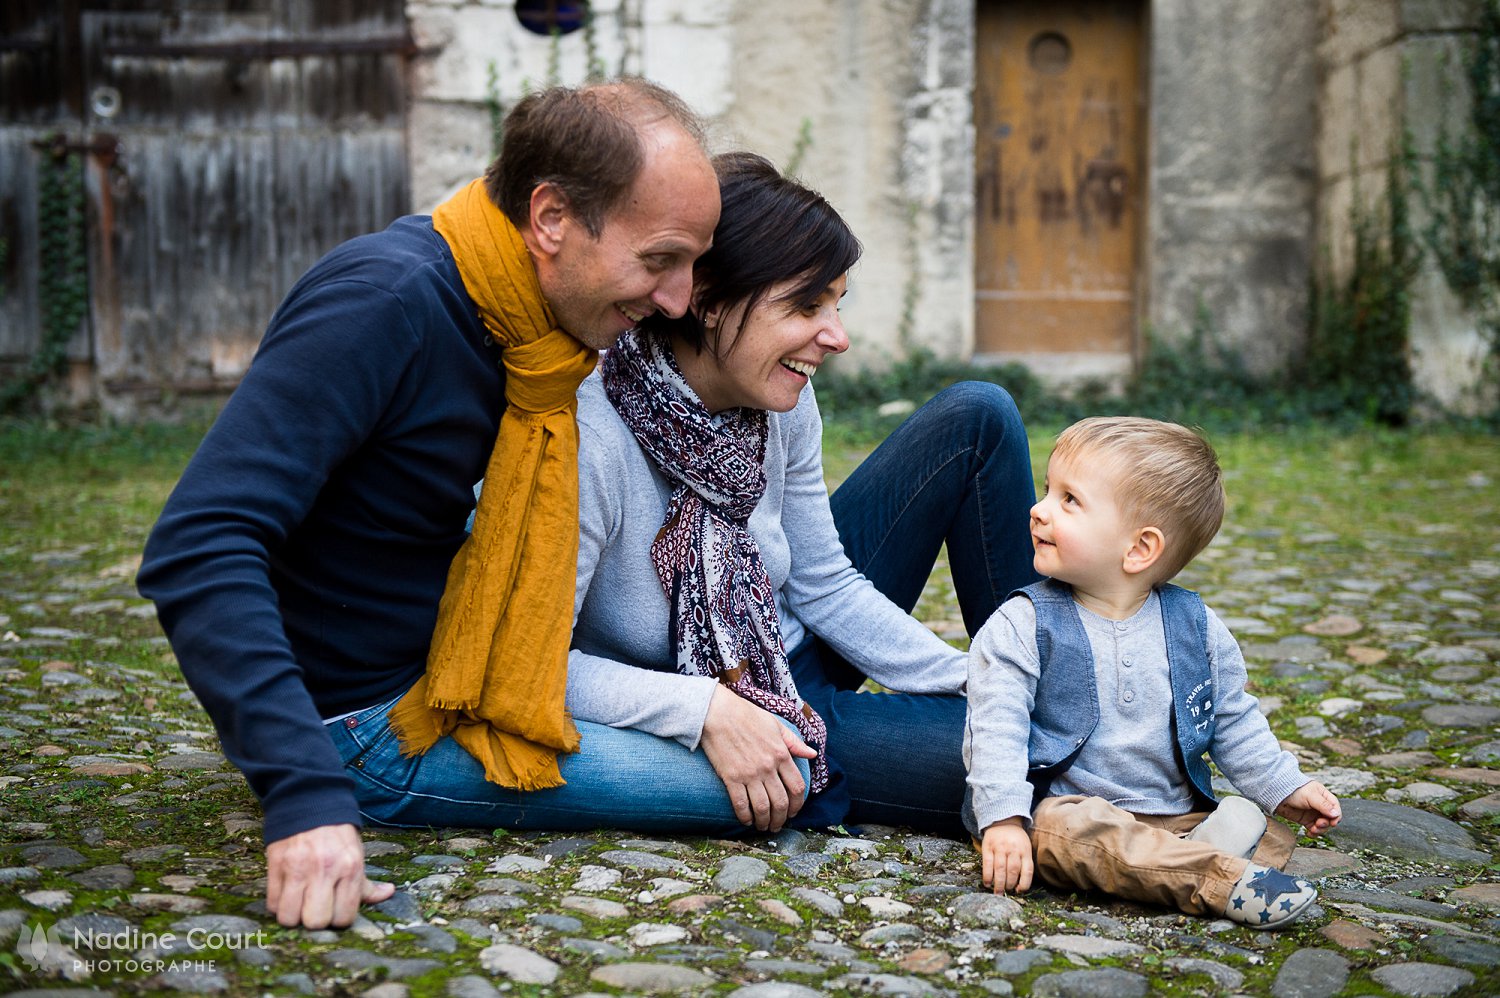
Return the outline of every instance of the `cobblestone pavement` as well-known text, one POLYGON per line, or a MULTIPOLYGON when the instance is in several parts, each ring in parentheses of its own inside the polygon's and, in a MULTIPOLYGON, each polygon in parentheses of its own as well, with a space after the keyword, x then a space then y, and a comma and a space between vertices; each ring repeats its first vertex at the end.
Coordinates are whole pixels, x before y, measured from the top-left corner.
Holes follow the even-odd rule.
MULTIPOLYGON (((1491 480, 1478 471, 1440 483, 1393 483, 1363 469, 1364 486, 1414 494, 1391 515, 1302 517, 1298 509, 1339 499, 1318 489, 1236 507, 1224 534, 1182 581, 1203 592, 1242 641, 1264 712, 1306 769, 1345 799, 1345 823, 1326 841, 1303 840, 1291 868, 1320 882, 1320 912, 1279 934, 1094 897, 1035 892, 1017 900, 983 893, 969 844, 878 827, 722 841, 602 832, 582 836, 370 829, 364 834, 372 874, 397 883, 399 892, 344 932, 283 930, 266 916, 258 805, 227 763, 131 582, 144 523, 94 544, 59 549, 44 530, 7 531, 0 553, 25 569, 0 575, 0 988, 83 994, 189 993, 423 995, 670 993, 798 998, 812 994, 1109 996, 1235 993, 1307 998, 1340 994, 1500 994, 1500 874, 1495 855, 1500 806, 1500 530, 1491 480)), ((942 581, 930 588, 918 612, 944 636, 962 637, 942 581)))

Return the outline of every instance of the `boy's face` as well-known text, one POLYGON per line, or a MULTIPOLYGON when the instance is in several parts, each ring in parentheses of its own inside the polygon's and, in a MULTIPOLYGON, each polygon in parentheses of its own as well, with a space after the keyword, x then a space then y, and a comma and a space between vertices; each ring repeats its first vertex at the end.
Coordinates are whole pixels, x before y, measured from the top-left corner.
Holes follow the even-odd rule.
POLYGON ((1135 531, 1125 522, 1117 502, 1113 470, 1109 461, 1081 451, 1062 459, 1055 455, 1049 460, 1043 497, 1031 508, 1030 519, 1035 571, 1086 590, 1108 587, 1125 579, 1124 557, 1134 541, 1135 531))

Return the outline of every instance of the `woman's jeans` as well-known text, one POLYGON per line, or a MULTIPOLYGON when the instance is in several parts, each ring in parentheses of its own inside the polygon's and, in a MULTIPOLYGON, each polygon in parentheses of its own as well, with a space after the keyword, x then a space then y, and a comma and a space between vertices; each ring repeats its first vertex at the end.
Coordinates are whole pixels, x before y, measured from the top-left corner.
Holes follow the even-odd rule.
MULTIPOLYGON (((961 383, 942 392, 903 423, 833 494, 831 509, 852 564, 908 613, 914 607, 944 542, 967 631, 972 636, 1012 589, 1034 582, 1028 513, 1034 497, 1028 445, 1020 415, 1005 390, 989 384, 961 383)), ((487 783, 479 764, 448 737, 417 758, 402 756, 386 719, 394 700, 329 724, 367 821, 395 826, 578 830, 606 827, 652 832, 726 835, 742 831, 722 782, 704 754, 645 732, 578 721, 581 751, 558 758, 565 786, 525 792, 487 783)), ((829 755, 845 777, 820 807, 817 794, 799 816, 821 824, 878 822, 958 835, 965 774, 960 753, 966 705, 962 696, 857 693, 865 676, 814 637, 790 651, 789 662, 800 693, 824 717, 829 729, 829 755)), ((796 762, 806 780, 807 763, 796 762)))
MULTIPOLYGON (((840 537, 852 563, 887 597, 908 613, 914 608, 943 544, 947 542, 949 566, 967 632, 971 638, 1012 590, 1036 582, 1028 516, 1035 497, 1028 445, 1022 420, 1007 392, 995 385, 967 382, 946 389, 901 425, 835 492, 830 501, 840 537)), ((856 692, 866 677, 819 638, 803 641, 788 657, 800 694, 822 715, 829 729, 829 757, 843 770, 849 801, 846 822, 889 824, 963 837, 959 816, 966 776, 961 754, 967 702, 963 696, 856 692)))

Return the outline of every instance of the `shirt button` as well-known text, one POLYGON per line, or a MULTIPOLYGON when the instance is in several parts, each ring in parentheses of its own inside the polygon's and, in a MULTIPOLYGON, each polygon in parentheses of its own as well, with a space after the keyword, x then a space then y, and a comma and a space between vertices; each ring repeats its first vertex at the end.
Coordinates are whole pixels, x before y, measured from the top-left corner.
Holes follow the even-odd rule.
POLYGON ((1133 702, 1134 696, 1133 691, 1126 690, 1123 694, 1122 698, 1124 702, 1129 703, 1133 702))
POLYGON ((1122 660, 1122 665, 1127 668, 1130 668, 1132 665, 1132 661, 1127 658, 1122 660))

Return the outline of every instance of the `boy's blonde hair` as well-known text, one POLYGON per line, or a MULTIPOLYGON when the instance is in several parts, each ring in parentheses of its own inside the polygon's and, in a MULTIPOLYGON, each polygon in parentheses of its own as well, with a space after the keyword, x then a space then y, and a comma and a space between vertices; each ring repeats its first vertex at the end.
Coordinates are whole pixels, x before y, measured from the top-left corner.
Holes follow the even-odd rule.
POLYGON ((1126 522, 1137 528, 1156 525, 1165 535, 1165 549, 1153 573, 1153 583, 1164 582, 1177 574, 1212 541, 1222 522, 1226 501, 1221 470, 1212 446, 1197 432, 1177 424, 1137 417, 1091 417, 1071 425, 1059 437, 1052 454, 1076 463, 1088 459, 1108 462, 1116 490, 1116 501, 1126 522))

